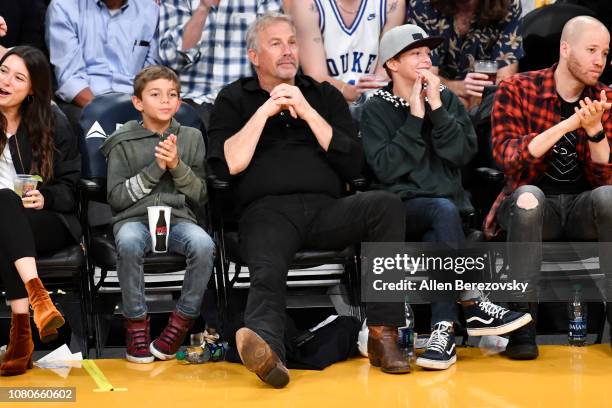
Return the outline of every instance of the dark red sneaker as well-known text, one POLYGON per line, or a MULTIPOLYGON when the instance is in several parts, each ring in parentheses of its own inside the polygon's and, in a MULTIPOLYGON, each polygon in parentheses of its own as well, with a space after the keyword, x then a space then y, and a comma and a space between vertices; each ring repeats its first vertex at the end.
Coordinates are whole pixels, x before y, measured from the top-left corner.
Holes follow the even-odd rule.
POLYGON ((156 357, 162 360, 166 360, 173 359, 195 321, 196 320, 184 316, 175 310, 171 314, 167 325, 159 337, 150 344, 150 352, 156 357))
POLYGON ((126 341, 127 345, 126 356, 127 360, 134 363, 152 363, 154 360, 154 356, 149 352, 150 336, 150 321, 148 315, 144 318, 140 319, 126 319, 126 341))

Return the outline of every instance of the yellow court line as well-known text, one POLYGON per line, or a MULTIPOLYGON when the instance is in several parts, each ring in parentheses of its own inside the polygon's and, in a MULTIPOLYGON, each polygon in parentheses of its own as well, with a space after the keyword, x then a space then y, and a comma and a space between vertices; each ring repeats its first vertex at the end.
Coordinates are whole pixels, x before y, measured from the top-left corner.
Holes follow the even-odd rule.
POLYGON ((93 360, 86 359, 81 363, 87 372, 96 383, 99 388, 92 390, 95 392, 122 391, 127 391, 127 388, 117 388, 113 387, 109 381, 93 360))

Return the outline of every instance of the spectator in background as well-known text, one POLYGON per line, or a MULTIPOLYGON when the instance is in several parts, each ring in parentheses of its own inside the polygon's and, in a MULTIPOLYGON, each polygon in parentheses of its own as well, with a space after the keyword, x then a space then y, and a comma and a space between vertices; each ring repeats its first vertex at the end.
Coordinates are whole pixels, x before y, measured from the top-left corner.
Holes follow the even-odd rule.
POLYGON ((167 0, 161 3, 159 30, 160 34, 160 56, 162 63, 175 70, 179 75, 184 93, 182 99, 198 109, 204 125, 208 128, 210 120, 210 111, 217 95, 222 87, 240 78, 254 75, 248 59, 245 38, 248 27, 259 16, 270 11, 280 11, 282 0, 167 0))
POLYGON ((476 60, 498 61, 496 83, 518 71, 518 60, 523 56, 522 41, 519 30, 521 11, 520 0, 409 0, 408 7, 407 22, 421 26, 430 36, 444 36, 445 43, 432 52, 432 62, 435 68, 434 72, 440 76, 443 84, 447 86, 469 107, 472 97, 481 98, 484 86, 493 84, 485 74, 472 72, 476 60))
MULTIPOLYGON (((7 24, 5 20, 1 15, 0 18, 0 38, 5 37, 7 33, 7 24)), ((0 52, 2 55, 2 56, 6 53, 7 49, 6 47, 0 46, 0 52)))
MULTIPOLYGON (((541 7, 552 4, 556 2, 559 3, 559 1, 551 0, 521 0, 522 13, 521 16, 524 16, 535 9, 541 7)), ((603 0, 606 1, 608 0, 603 0)))
POLYGON ((43 0, 21 0, 17 1, 0 1, 0 15, 4 22, 4 30, 2 28, 2 23, 0 23, 0 56, 4 54, 7 48, 19 45, 28 45, 33 46, 43 51, 46 51, 44 39, 44 18, 46 6, 43 0), (3 36, 2 31, 5 31, 3 36))
POLYGON ((111 92, 131 93, 133 80, 136 74, 145 66, 156 64, 158 56, 157 26, 159 17, 159 7, 151 0, 53 0, 47 9, 46 37, 50 53, 51 62, 54 66, 58 87, 56 94, 59 99, 58 103, 78 132, 78 119, 82 108, 98 95, 111 92))
POLYGON ((371 1, 349 0, 333 0, 327 1, 303 0, 292 2, 291 14, 295 21, 301 53, 305 57, 302 61, 302 68, 305 74, 310 76, 320 82, 325 81, 329 82, 337 88, 348 102, 356 101, 364 91, 379 88, 388 81, 387 75, 378 60, 379 41, 383 33, 402 23, 405 16, 405 2, 398 0, 377 0, 371 1))

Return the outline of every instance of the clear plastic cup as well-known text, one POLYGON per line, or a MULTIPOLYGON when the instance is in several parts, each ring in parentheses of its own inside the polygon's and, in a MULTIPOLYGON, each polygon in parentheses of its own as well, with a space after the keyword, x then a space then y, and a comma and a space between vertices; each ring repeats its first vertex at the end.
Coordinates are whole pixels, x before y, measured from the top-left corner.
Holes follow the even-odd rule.
POLYGON ((31 175, 27 174, 17 174, 14 180, 14 190, 17 195, 21 197, 25 197, 28 192, 37 189, 38 180, 31 175))
MULTIPOLYGON (((474 64, 473 72, 487 75, 487 80, 495 84, 497 74, 498 66, 498 61, 494 60, 476 60, 474 64)), ((471 106, 475 106, 481 104, 482 96, 478 97, 474 96, 471 100, 471 106)))
POLYGON ((485 74, 488 76, 488 80, 495 84, 498 67, 498 61, 484 60, 476 60, 474 64, 474 72, 477 73, 485 74))

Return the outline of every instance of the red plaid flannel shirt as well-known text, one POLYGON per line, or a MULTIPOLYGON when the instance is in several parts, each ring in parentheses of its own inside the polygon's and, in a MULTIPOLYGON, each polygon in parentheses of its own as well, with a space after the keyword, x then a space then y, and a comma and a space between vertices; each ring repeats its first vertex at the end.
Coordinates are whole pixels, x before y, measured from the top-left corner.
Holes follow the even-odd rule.
MULTIPOLYGON (((554 73, 556 65, 547 69, 514 75, 501 83, 495 97, 492 118, 492 137, 493 157, 505 172, 505 185, 492 207, 484 222, 484 233, 489 238, 499 233, 495 220, 495 214, 503 200, 520 186, 532 183, 546 171, 548 153, 539 158, 532 156, 527 147, 536 136, 560 122, 560 102, 555 88, 554 73)), ((577 130, 579 141, 576 147, 578 159, 590 184, 594 187, 612 184, 612 167, 611 160, 606 164, 599 164, 592 162, 586 132, 581 128, 577 130)), ((585 88, 583 95, 599 101, 601 89, 606 89, 608 101, 612 101, 612 90, 601 83, 595 86, 585 88)), ((608 141, 612 146, 612 115, 607 110, 601 118, 608 141)))

